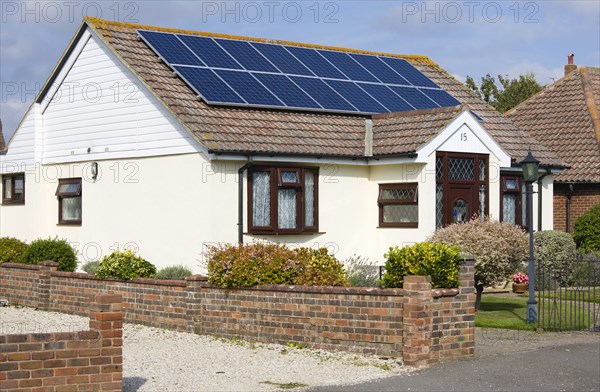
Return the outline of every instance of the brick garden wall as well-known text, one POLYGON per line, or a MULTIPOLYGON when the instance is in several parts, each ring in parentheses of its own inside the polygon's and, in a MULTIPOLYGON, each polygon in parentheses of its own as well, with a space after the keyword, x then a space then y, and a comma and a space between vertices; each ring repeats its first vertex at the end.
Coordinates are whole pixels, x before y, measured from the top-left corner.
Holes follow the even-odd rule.
POLYGON ((240 289, 222 289, 208 284, 206 277, 195 275, 183 281, 170 281, 151 279, 135 279, 131 281, 103 280, 85 274, 60 272, 56 271, 56 263, 44 262, 37 266, 7 263, 0 265, 0 297, 8 299, 11 303, 84 316, 87 312, 87 304, 97 293, 110 292, 123 296, 123 321, 201 334, 207 334, 230 338, 246 338, 264 342, 295 343, 317 348, 336 349, 400 357, 409 365, 421 365, 472 354, 474 350, 474 313, 473 260, 467 260, 461 268, 460 289, 432 290, 428 277, 406 277, 404 289, 277 286, 273 285, 240 289), (15 278, 27 280, 27 284, 15 284, 15 278))
POLYGON ((0 390, 9 392, 14 391, 42 391, 46 392, 61 391, 122 391, 122 311, 121 296, 105 294, 95 297, 93 302, 88 304, 90 319, 88 331, 0 335, 0 390))
MULTIPOLYGON (((573 193, 571 197, 570 231, 572 234, 574 224, 577 218, 594 206, 600 203, 600 184, 573 184, 573 193)), ((566 205, 569 192, 568 184, 554 183, 554 196, 553 200, 554 208, 554 230, 566 231, 566 213, 567 209, 566 205)))

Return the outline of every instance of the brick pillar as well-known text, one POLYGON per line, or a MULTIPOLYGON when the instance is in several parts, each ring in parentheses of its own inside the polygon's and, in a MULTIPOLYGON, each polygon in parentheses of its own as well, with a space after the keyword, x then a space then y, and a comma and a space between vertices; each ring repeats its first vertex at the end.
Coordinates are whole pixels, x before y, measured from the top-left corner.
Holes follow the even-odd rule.
POLYGON ((460 336, 464 338, 461 342, 461 355, 473 355, 475 350, 475 302, 476 296, 474 274, 475 276, 475 261, 473 256, 469 255, 464 260, 459 271, 459 294, 456 299, 461 302, 461 307, 465 310, 465 314, 462 319, 466 325, 461 331, 460 336))
POLYGON ((187 288, 186 286, 187 298, 186 297, 187 304, 186 317, 187 321, 186 332, 190 333, 201 334, 202 332, 202 323, 201 325, 202 317, 202 285, 206 283, 208 279, 206 276, 200 275, 193 275, 186 278, 187 288))
POLYGON ((403 304, 403 361, 405 365, 418 367, 427 365, 431 362, 432 354, 431 350, 432 342, 432 330, 433 324, 431 304, 432 300, 431 281, 431 277, 417 276, 405 276, 403 286, 405 293, 403 304))
POLYGON ((90 315, 89 328, 99 332, 100 359, 102 364, 101 369, 102 375, 111 374, 111 380, 102 381, 101 388, 102 391, 122 391, 122 337, 123 313, 122 296, 117 294, 100 294, 93 297, 90 309, 90 315))
POLYGON ((38 263, 39 268, 39 280, 37 285, 38 297, 38 302, 37 307, 38 309, 47 311, 50 310, 50 292, 51 276, 51 272, 56 271, 58 267, 58 263, 49 260, 38 263))

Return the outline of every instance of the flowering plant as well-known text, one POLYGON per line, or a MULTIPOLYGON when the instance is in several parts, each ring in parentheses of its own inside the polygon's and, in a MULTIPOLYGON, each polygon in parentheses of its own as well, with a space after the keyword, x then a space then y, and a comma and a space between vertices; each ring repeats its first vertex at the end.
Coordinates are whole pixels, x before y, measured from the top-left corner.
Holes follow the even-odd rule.
POLYGON ((522 284, 527 284, 529 283, 529 279, 527 275, 519 272, 513 275, 513 283, 522 284))

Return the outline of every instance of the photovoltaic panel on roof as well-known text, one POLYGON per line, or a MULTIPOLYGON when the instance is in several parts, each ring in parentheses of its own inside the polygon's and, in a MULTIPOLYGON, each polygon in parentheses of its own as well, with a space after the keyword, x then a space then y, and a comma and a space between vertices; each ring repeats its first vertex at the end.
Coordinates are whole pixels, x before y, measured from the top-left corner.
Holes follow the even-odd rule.
POLYGON ((137 30, 140 36, 206 103, 215 104, 366 114, 426 109, 459 105, 460 103, 407 61, 397 57, 352 53, 347 53, 341 50, 317 49, 281 44, 142 30, 137 30))

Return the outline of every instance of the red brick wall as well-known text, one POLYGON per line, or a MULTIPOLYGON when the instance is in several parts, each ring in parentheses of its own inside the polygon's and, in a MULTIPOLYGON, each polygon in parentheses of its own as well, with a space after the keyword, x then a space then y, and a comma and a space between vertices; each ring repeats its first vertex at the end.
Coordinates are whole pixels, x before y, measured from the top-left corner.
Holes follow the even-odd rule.
MULTIPOLYGON (((574 224, 577 218, 594 206, 600 203, 600 184, 573 184, 573 193, 571 197, 570 232, 572 233, 574 224)), ((554 197, 553 201, 554 207, 554 230, 566 231, 566 225, 567 197, 569 193, 569 188, 568 184, 554 183, 554 197)))
POLYGON ((122 305, 120 296, 104 294, 94 297, 94 301, 88 305, 90 318, 89 331, 0 335, 0 390, 9 392, 14 391, 42 391, 46 392, 61 391, 122 391, 122 305))
POLYGON ((403 289, 383 289, 316 287, 297 287, 270 285, 258 288, 226 290, 206 285, 202 290, 202 319, 201 324, 203 333, 230 338, 234 337, 249 338, 259 341, 285 343, 300 343, 314 348, 337 349, 391 356, 400 356, 402 351, 402 311, 403 289))
POLYGON ((0 264, 0 297, 7 298, 13 303, 72 314, 85 314, 88 300, 95 295, 107 291, 122 295, 124 321, 202 334, 209 334, 229 338, 236 337, 268 342, 295 343, 328 349, 336 349, 392 356, 403 356, 406 363, 416 366, 450 358, 473 354, 474 336, 474 310, 473 263, 471 259, 462 266, 460 279, 461 289, 432 290, 427 277, 407 277, 403 289, 276 286, 227 290, 207 284, 206 277, 192 276, 183 281, 165 281, 150 279, 135 279, 129 282, 114 280, 100 280, 85 274, 57 272, 55 263, 45 261, 42 266, 25 266, 17 264, 0 264), (14 290, 13 277, 25 276, 30 284, 14 290))

